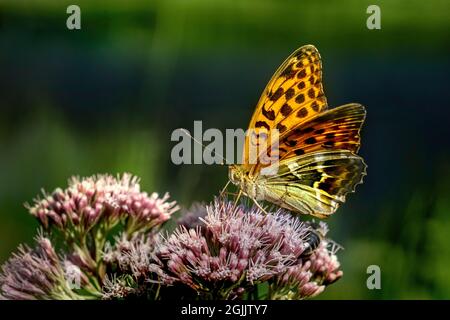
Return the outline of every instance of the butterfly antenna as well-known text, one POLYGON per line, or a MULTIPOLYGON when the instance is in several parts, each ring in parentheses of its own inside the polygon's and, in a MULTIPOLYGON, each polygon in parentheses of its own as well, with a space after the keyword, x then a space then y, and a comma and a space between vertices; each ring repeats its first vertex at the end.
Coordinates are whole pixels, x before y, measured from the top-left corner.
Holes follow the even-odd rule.
POLYGON ((188 130, 184 129, 185 128, 180 128, 180 130, 193 140, 195 142, 202 146, 206 149, 210 150, 210 151, 214 152, 215 155, 217 155, 222 158, 223 162, 222 161, 221 165, 225 165, 226 161, 225 157, 221 154, 212 149, 207 146, 206 146, 198 140, 191 135, 188 130))

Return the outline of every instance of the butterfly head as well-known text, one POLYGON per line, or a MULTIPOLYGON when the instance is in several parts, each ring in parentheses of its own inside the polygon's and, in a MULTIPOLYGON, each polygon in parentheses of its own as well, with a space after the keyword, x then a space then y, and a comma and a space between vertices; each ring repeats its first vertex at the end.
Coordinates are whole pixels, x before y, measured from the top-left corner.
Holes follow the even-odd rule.
POLYGON ((244 166, 236 165, 230 165, 229 168, 229 180, 235 185, 239 186, 243 186, 248 177, 249 177, 249 173, 244 166))
POLYGON ((240 185, 242 180, 243 180, 243 174, 242 169, 235 165, 230 165, 229 168, 229 179, 232 183, 236 185, 240 185))

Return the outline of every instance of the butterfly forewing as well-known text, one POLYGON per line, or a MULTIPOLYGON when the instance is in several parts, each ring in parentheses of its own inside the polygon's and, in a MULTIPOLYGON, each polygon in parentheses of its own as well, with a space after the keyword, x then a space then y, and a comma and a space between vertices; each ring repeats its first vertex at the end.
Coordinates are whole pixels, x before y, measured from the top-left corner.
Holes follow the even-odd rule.
MULTIPOLYGON (((322 85, 322 67, 319 53, 315 47, 311 45, 307 45, 300 48, 291 55, 285 61, 278 69, 266 87, 257 105, 254 113, 250 122, 249 129, 259 133, 255 135, 249 135, 245 144, 243 163, 250 164, 249 158, 250 150, 250 146, 256 147, 264 144, 265 140, 271 141, 270 131, 276 128, 281 136, 300 123, 306 121, 327 108, 327 104, 322 85)), ((259 167, 258 164, 254 168, 253 172, 259 167)))

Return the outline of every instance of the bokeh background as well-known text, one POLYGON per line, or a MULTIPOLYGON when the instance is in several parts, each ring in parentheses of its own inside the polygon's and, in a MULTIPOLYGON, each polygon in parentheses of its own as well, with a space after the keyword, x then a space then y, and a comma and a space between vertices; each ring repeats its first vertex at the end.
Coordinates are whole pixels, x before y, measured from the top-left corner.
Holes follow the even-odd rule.
POLYGON ((450 191, 449 116, 450 26, 448 1, 363 1, 195 0, 22 1, 0 0, 0 262, 4 261, 19 243, 32 241, 37 224, 24 208, 22 203, 31 201, 42 187, 48 190, 65 185, 69 176, 102 173, 131 172, 141 177, 143 189, 169 193, 186 208, 194 201, 210 201, 227 180, 227 169, 222 166, 193 165, 175 166, 170 162, 171 132, 178 127, 192 129, 194 120, 202 120, 204 128, 246 128, 254 107, 265 85, 279 64, 297 47, 310 43, 317 46, 323 58, 325 92, 332 107, 353 101, 367 105, 368 117, 363 132, 361 153, 369 166, 366 180, 329 221, 332 237, 346 248, 340 253, 345 277, 326 291, 320 298, 337 299, 450 299, 450 191), (81 7, 82 30, 70 32, 66 27, 66 6, 75 3, 81 7), (371 3, 381 6, 382 30, 368 30, 366 9, 371 3), (382 290, 368 290, 366 267, 379 264, 382 274, 382 290))

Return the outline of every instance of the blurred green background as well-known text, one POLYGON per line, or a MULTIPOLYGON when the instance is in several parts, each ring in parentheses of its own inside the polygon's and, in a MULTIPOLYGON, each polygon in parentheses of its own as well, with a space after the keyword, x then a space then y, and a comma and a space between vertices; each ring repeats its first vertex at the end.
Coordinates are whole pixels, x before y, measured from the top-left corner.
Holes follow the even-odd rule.
POLYGON ((75 2, 47 0, 31 1, 1 0, 0 9, 0 262, 4 261, 19 243, 32 241, 37 224, 23 207, 43 188, 50 190, 64 185, 71 175, 131 172, 141 177, 143 190, 168 192, 186 208, 195 200, 210 201, 227 180, 227 168, 220 166, 195 165, 173 166, 170 160, 170 133, 179 126, 192 130, 194 120, 203 120, 204 128, 246 128, 260 93, 276 68, 297 47, 310 43, 317 46, 323 58, 325 91, 330 105, 335 106, 350 102, 359 102, 367 106, 368 116, 363 132, 361 153, 369 166, 366 180, 329 221, 332 237, 346 248, 340 255, 345 277, 326 291, 320 298, 339 299, 450 299, 450 207, 449 100, 450 6, 448 1, 376 1, 182 0, 76 1, 81 8, 82 30, 70 32, 66 27, 66 7, 75 2), (381 6, 382 30, 368 30, 366 9, 371 3, 381 6), (366 268, 373 263, 381 268, 381 290, 368 290, 366 268))

